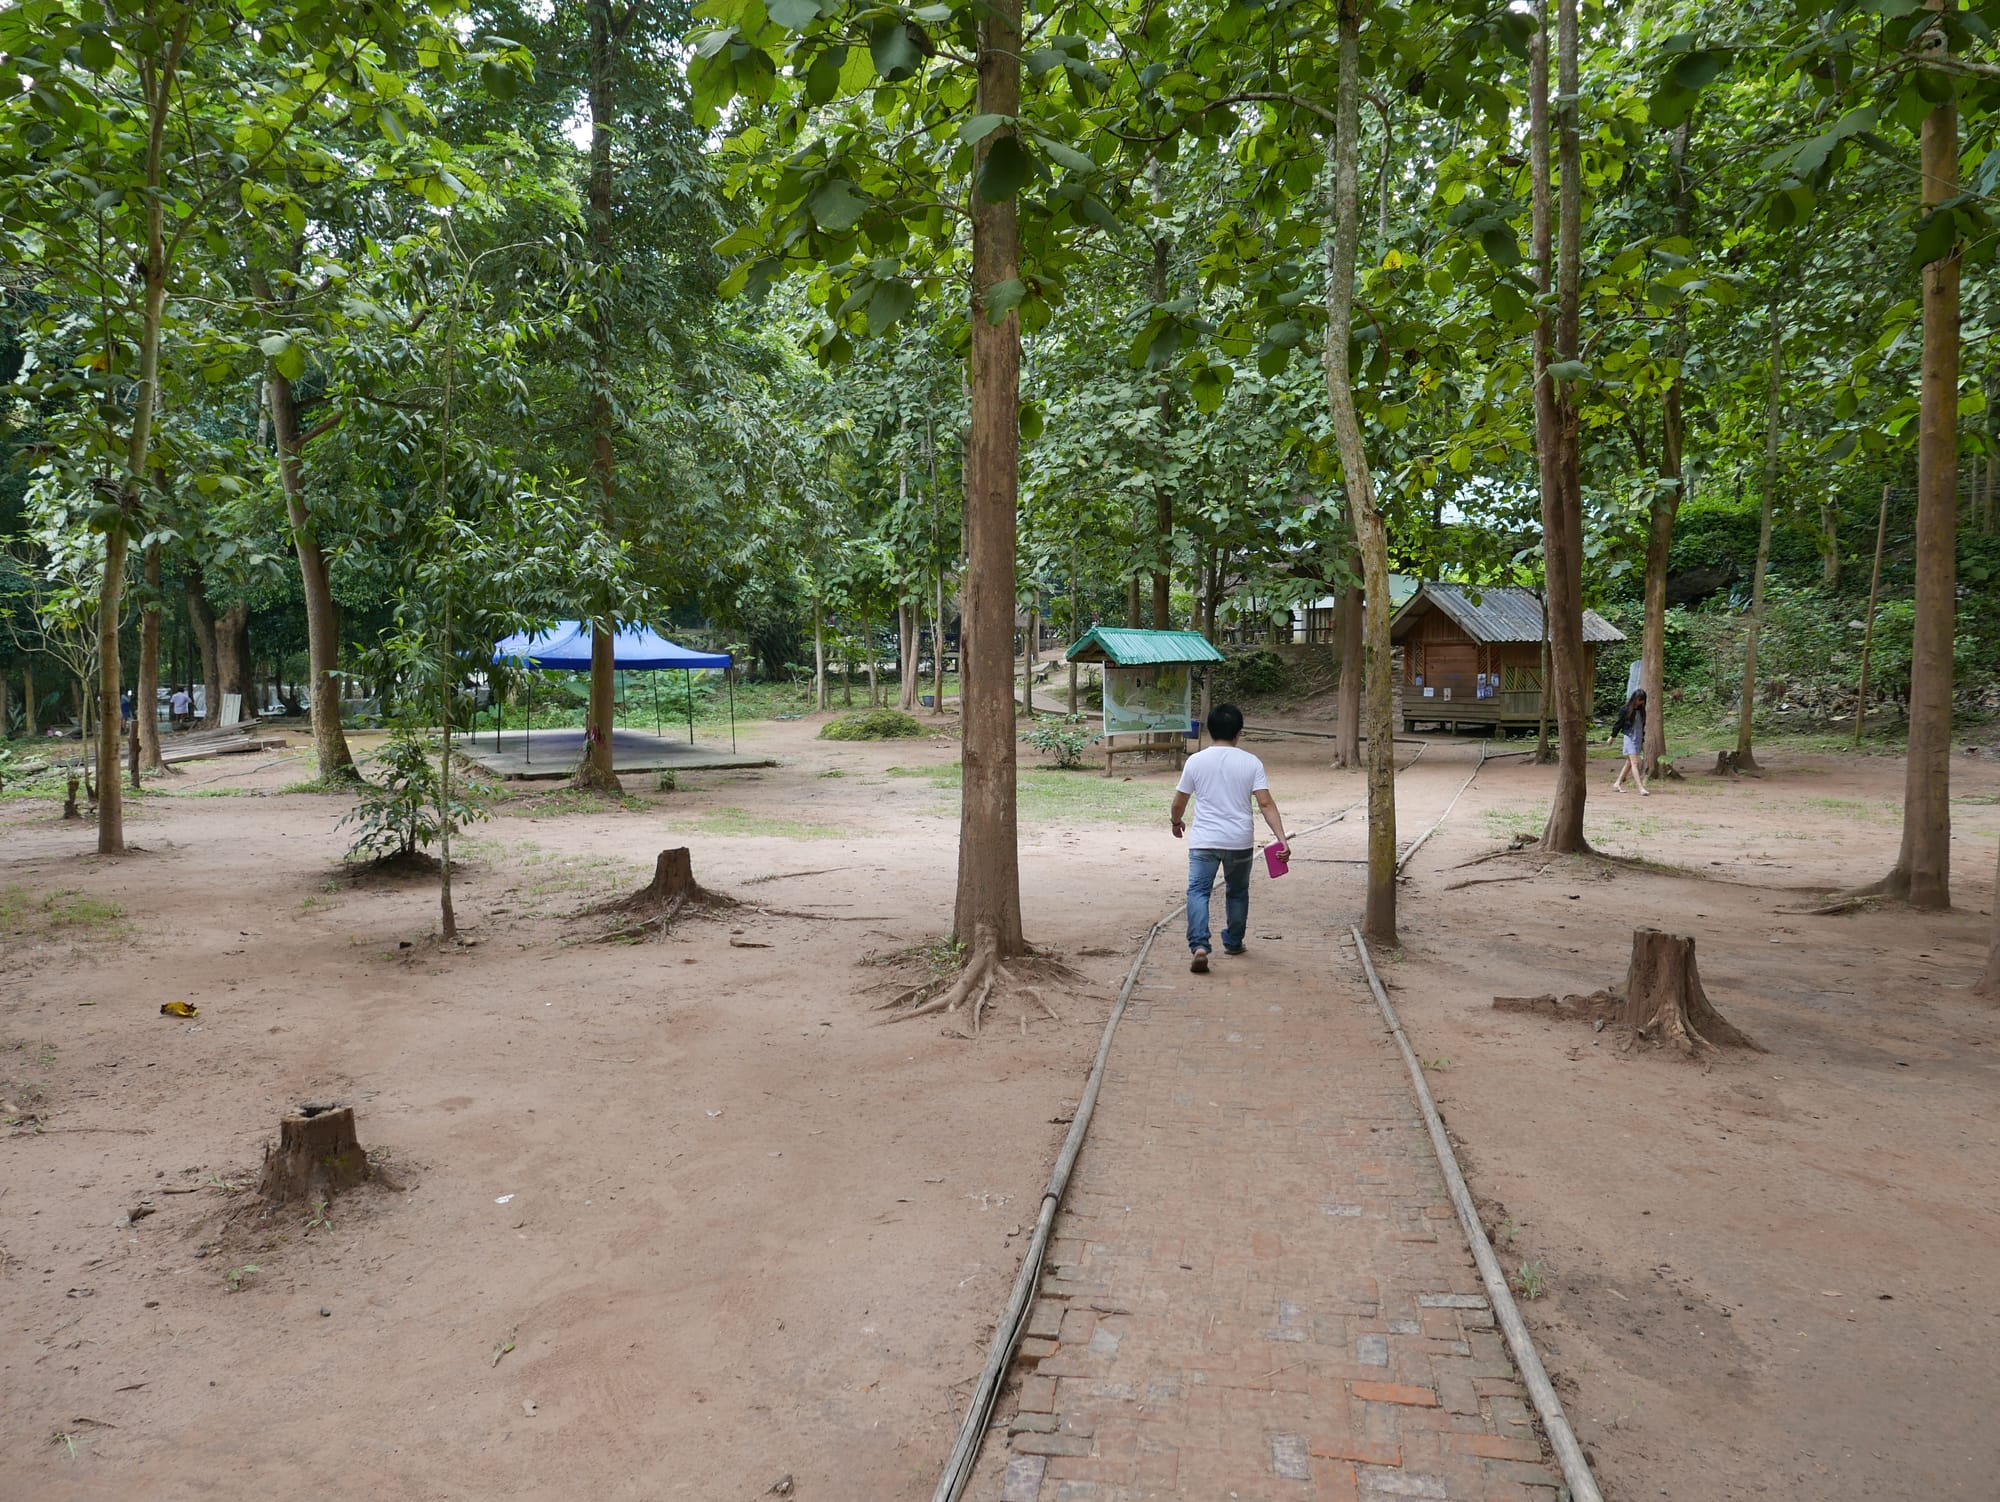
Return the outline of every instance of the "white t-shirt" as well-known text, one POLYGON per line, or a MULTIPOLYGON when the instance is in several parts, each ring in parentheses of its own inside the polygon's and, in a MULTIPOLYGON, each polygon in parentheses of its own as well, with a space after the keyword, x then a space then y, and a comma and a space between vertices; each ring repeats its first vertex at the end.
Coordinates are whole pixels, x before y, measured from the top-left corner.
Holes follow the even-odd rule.
POLYGON ((1243 850, 1254 847, 1253 793, 1269 788, 1262 760, 1235 746, 1214 745, 1195 753, 1187 759, 1176 790, 1194 795, 1194 817, 1186 837, 1191 849, 1243 850))

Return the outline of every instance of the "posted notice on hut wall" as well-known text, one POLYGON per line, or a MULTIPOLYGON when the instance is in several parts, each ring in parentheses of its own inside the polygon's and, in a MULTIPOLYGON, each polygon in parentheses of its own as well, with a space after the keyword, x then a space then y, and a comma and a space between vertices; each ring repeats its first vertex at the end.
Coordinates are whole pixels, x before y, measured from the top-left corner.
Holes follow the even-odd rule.
POLYGON ((1132 667, 1106 667, 1104 691, 1104 730, 1106 734, 1154 733, 1186 734, 1190 720, 1191 674, 1187 664, 1167 664, 1132 667))

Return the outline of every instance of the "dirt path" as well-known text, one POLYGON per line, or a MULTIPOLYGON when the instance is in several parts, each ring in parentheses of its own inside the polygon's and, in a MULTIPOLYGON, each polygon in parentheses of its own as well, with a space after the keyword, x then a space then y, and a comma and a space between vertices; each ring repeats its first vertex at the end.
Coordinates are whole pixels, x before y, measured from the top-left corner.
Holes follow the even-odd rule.
POLYGON ((1254 878, 1248 953, 1191 976, 1177 933, 1161 936, 1117 1036, 1104 1088, 1057 1233, 1011 1397, 1010 1439, 990 1441, 975 1496, 989 1502, 1052 1502, 1059 1498, 1441 1498, 1472 1502, 1550 1502, 1556 1486, 1440 1176, 1402 1061, 1384 1029, 1327 892, 1359 893, 1359 871, 1318 884, 1254 878))

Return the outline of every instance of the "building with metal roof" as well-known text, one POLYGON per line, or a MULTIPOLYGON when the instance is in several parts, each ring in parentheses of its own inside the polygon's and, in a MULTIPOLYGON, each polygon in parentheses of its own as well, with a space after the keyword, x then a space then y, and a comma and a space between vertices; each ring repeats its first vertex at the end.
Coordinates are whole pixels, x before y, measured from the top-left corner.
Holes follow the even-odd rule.
POLYGON ((1134 627, 1096 626, 1068 649, 1066 656, 1069 661, 1106 663, 1117 667, 1224 662, 1224 656, 1201 633, 1193 631, 1143 629, 1134 627))
MULTIPOLYGON (((1542 662, 1543 608, 1534 592, 1525 588, 1426 582, 1393 614, 1391 640, 1402 649, 1401 714, 1406 730, 1424 721, 1449 726, 1485 724, 1501 729, 1534 726, 1544 711, 1542 662)), ((1623 633, 1592 611, 1584 611, 1585 677, 1594 676, 1597 649, 1626 640, 1623 633)))

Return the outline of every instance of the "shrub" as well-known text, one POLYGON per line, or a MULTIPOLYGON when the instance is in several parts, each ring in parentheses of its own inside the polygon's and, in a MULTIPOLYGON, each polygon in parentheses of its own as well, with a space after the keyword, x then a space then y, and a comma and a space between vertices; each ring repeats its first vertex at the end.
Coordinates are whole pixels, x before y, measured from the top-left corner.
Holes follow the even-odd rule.
POLYGON ((847 714, 830 721, 819 731, 819 738, 840 741, 886 740, 925 737, 928 732, 917 719, 899 710, 880 708, 847 714))
POLYGON ((489 816, 485 805, 492 795, 490 787, 461 773, 453 778, 453 796, 447 808, 440 810, 441 777, 429 738, 410 730, 397 730, 376 758, 385 775, 382 783, 367 783, 354 808, 340 820, 339 827, 353 826, 356 831, 346 855, 349 860, 407 858, 441 838, 447 820, 453 832, 489 816))
POLYGON ((1216 702, 1233 702, 1244 698, 1281 692, 1292 686, 1287 662, 1282 655, 1267 648, 1252 647, 1232 650, 1224 663, 1214 668, 1213 694, 1216 702))
POLYGON ((1095 737, 1085 716, 1079 714, 1041 719, 1022 736, 1023 740, 1037 751, 1055 756, 1058 769, 1073 769, 1082 766, 1082 754, 1095 737))

